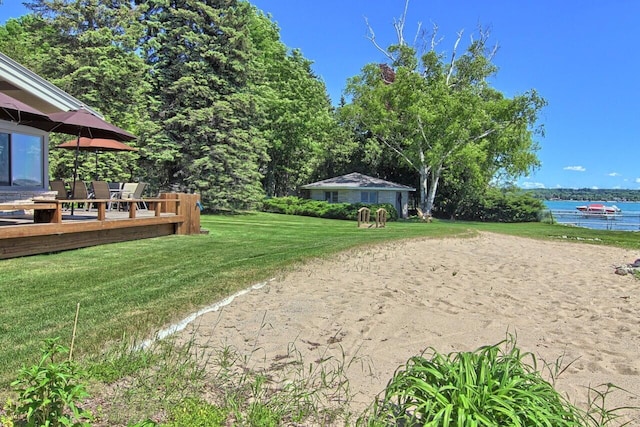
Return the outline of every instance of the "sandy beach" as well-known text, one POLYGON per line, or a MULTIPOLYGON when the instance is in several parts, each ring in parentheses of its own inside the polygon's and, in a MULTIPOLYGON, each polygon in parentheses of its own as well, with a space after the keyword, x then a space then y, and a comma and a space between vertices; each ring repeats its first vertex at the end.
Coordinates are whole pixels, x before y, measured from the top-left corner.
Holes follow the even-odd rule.
POLYGON ((473 238, 424 239, 390 243, 346 252, 299 266, 259 288, 240 296, 220 310, 201 316, 181 333, 182 339, 192 339, 203 348, 230 346, 250 358, 250 366, 275 371, 300 357, 306 365, 330 357, 343 361, 354 397, 351 407, 355 410, 364 409, 385 386, 399 365, 431 346, 441 353, 476 350, 479 346, 498 343, 509 333, 516 334, 518 347, 551 364, 562 356, 564 365, 571 364, 556 381, 556 387, 566 393, 572 401, 584 406, 588 387, 612 382, 630 393, 616 392, 608 397, 608 406, 640 405, 640 282, 630 275, 614 275, 614 266, 635 262, 640 252, 565 241, 543 241, 483 233, 473 238))

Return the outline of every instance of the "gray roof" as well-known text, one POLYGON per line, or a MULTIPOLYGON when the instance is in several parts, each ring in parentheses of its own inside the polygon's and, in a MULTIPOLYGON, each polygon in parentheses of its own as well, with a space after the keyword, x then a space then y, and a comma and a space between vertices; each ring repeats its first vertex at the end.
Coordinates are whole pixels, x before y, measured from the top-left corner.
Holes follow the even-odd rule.
POLYGON ((351 173, 349 174, 324 180, 301 186, 302 189, 319 189, 326 190, 349 189, 360 189, 364 188, 372 190, 394 190, 415 191, 415 188, 387 181, 358 173, 351 173))

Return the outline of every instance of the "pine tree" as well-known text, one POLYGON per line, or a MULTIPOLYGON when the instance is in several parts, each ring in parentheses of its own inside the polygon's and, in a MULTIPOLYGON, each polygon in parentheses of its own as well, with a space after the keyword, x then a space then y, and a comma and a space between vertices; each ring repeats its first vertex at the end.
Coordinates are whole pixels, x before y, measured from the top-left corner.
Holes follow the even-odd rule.
POLYGON ((253 62, 254 53, 249 33, 250 4, 234 0, 174 0, 152 1, 143 2, 149 7, 145 16, 149 31, 146 46, 147 57, 152 69, 151 75, 156 101, 152 114, 161 127, 159 134, 149 141, 150 147, 157 144, 155 164, 162 167, 166 183, 181 189, 200 193, 206 208, 247 208, 259 202, 263 195, 259 165, 266 157, 266 145, 253 123, 256 116, 256 108, 249 84, 256 69, 253 62))

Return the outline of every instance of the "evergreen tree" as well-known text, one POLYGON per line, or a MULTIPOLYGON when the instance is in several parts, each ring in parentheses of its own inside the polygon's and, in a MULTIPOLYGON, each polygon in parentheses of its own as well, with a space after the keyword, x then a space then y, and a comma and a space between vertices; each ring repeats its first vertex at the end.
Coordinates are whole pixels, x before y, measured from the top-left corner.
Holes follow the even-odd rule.
MULTIPOLYGON (((143 84, 147 68, 137 51, 141 28, 136 8, 128 0, 87 0, 82 2, 66 0, 33 0, 25 4, 33 11, 33 15, 21 18, 34 53, 28 54, 23 58, 14 58, 104 115, 107 120, 138 135, 141 128, 145 129, 148 122, 144 100, 149 88, 143 84)), ((137 169, 135 156, 110 153, 103 153, 100 158, 98 176, 115 181, 137 179, 142 173, 137 169)), ((70 178, 73 153, 52 149, 50 153, 50 170, 53 177, 70 178)), ((86 155, 86 161, 80 167, 80 178, 88 180, 96 174, 94 159, 86 155)), ((52 147, 69 136, 58 135, 52 138, 52 147)))
POLYGON ((151 113, 160 128, 158 133, 146 141, 150 160, 163 173, 157 178, 163 186, 172 185, 181 189, 201 193, 204 205, 209 208, 246 208, 260 201, 263 196, 259 166, 266 158, 266 143, 252 123, 256 118, 255 100, 251 92, 250 81, 255 78, 255 53, 249 33, 251 6, 247 3, 234 0, 150 0, 141 3, 147 8, 144 15, 148 28, 146 43, 147 59, 151 68, 151 81, 155 98, 151 113))

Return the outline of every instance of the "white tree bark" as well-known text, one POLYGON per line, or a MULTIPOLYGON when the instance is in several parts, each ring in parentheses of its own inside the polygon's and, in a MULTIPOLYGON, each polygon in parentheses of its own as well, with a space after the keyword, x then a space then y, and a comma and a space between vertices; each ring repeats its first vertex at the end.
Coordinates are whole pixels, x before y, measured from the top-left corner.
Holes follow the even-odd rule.
POLYGON ((431 185, 428 189, 428 192, 425 207, 425 211, 427 215, 430 215, 434 205, 435 196, 437 192, 437 189, 442 170, 442 165, 438 166, 438 167, 431 170, 431 185))

